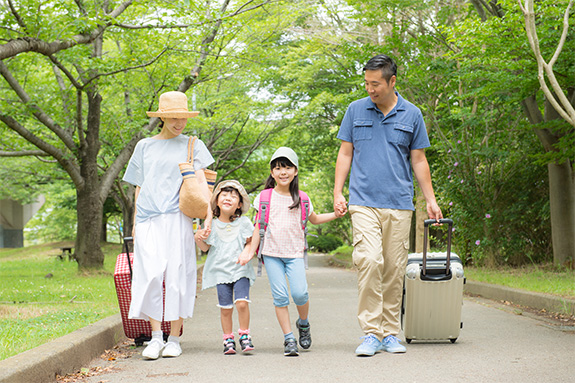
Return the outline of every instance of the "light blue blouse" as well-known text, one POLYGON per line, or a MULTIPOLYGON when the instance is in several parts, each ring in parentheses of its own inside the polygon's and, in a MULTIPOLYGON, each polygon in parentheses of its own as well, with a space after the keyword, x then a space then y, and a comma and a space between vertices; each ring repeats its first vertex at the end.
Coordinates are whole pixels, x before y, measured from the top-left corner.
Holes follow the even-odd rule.
MULTIPOLYGON (((182 134, 170 139, 164 139, 146 138, 139 141, 128 164, 123 180, 141 188, 137 201, 137 207, 136 223, 141 222, 149 218, 160 214, 173 213, 179 211, 179 192, 182 181, 182 177, 179 168, 179 163, 185 162, 187 157, 187 147, 189 137, 182 134)), ((194 169, 204 169, 214 162, 213 158, 204 143, 198 139, 194 146, 194 169)))

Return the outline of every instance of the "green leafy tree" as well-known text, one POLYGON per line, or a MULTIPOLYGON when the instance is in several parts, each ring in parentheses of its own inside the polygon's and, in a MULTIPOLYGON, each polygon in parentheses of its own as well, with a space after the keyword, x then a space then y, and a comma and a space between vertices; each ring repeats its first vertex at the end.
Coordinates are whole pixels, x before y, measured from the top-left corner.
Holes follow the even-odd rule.
MULTIPOLYGON (((560 38, 555 35, 556 49, 547 61, 543 54, 550 55, 552 47, 544 43, 545 53, 542 48, 537 31, 536 19, 533 0, 526 0, 524 5, 519 1, 520 7, 524 15, 526 28, 526 33, 538 67, 538 79, 545 97, 545 108, 549 109, 549 103, 553 108, 554 112, 543 113, 548 119, 565 120, 570 126, 560 123, 558 127, 545 129, 537 133, 547 152, 551 153, 552 161, 549 165, 550 181, 553 186, 550 196, 553 227, 553 245, 556 264, 569 264, 575 268, 575 179, 573 174, 574 170, 575 150, 575 94, 572 81, 559 80, 564 74, 565 69, 573 75, 573 68, 561 63, 560 68, 556 73, 554 66, 559 59, 564 47, 573 48, 573 44, 567 42, 567 38, 573 39, 573 32, 569 32, 569 19, 574 2, 570 0, 565 9, 560 38)), ((530 102, 526 104, 532 123, 538 123, 540 114, 535 111, 530 102)), ((551 8, 551 13, 558 23, 557 4, 541 4, 544 12, 551 8)), ((574 55, 566 52, 563 59, 572 60, 574 55)))
MULTIPOLYGON (((553 259, 556 264, 572 264, 575 254, 574 240, 575 236, 575 197, 573 171, 575 129, 561 117, 553 107, 550 99, 541 92, 538 77, 537 61, 533 56, 525 34, 523 13, 516 1, 505 0, 490 3, 489 7, 473 2, 482 11, 470 16, 448 32, 454 48, 452 57, 457 61, 459 72, 465 81, 481 84, 477 92, 481 96, 495 97, 505 102, 507 106, 523 113, 522 119, 529 122, 533 131, 543 147, 543 154, 538 158, 547 164, 549 193, 550 218, 553 242, 553 259)), ((541 44, 539 48, 543 57, 552 57, 563 34, 562 22, 568 1, 540 1, 538 5, 538 28, 541 44)), ((573 32, 568 29, 562 55, 555 62, 553 68, 558 84, 564 91, 567 99, 573 100, 575 60, 573 56, 574 48, 573 32)))
POLYGON ((0 148, 4 151, 20 151, 39 150, 55 159, 75 185, 77 206, 76 252, 80 269, 102 268, 103 258, 99 243, 102 229, 103 205, 138 140, 151 132, 158 124, 159 119, 146 120, 144 112, 152 108, 159 93, 175 89, 185 92, 201 77, 202 70, 216 48, 225 46, 225 42, 217 39, 226 21, 262 7, 272 1, 233 3, 227 0, 217 4, 186 4, 177 2, 135 2, 131 1, 117 2, 50 1, 7 1, 1 6, 0 53, 0 74, 4 80, 0 92, 0 118, 6 133, 19 144, 0 148))
POLYGON ((498 55, 503 65, 491 55, 496 52, 508 52, 510 47, 526 42, 507 29, 493 29, 480 20, 495 19, 507 14, 499 2, 470 2, 484 12, 476 12, 464 1, 435 2, 393 1, 348 1, 357 11, 352 17, 357 19, 364 43, 357 51, 391 54, 399 64, 398 91, 422 109, 433 145, 426 151, 432 168, 434 184, 445 214, 455 219, 457 226, 455 238, 460 251, 478 261, 493 264, 505 262, 521 263, 531 259, 545 259, 549 251, 549 203, 542 197, 547 189, 541 165, 532 165, 537 146, 534 137, 530 136, 521 106, 518 88, 508 86, 526 80, 525 76, 517 76, 517 70, 526 68, 524 57, 513 56, 514 60, 498 55), (489 31, 489 38, 481 37, 478 28, 489 31), (534 218, 528 222, 523 219, 524 215, 534 218), (522 197, 517 199, 517 190, 521 190, 522 197), (505 65, 511 66, 513 70, 506 69, 505 65), (506 41, 507 36, 515 41, 506 41))

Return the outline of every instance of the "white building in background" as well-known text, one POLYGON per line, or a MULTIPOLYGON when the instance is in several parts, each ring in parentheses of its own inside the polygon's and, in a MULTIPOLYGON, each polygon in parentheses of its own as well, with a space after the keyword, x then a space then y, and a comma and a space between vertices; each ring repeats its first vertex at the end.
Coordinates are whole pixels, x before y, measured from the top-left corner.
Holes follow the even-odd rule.
POLYGON ((38 201, 31 204, 23 205, 16 201, 7 199, 0 200, 0 248, 16 248, 23 247, 24 243, 24 227, 29 220, 35 215, 45 202, 45 197, 42 195, 38 197, 38 201))

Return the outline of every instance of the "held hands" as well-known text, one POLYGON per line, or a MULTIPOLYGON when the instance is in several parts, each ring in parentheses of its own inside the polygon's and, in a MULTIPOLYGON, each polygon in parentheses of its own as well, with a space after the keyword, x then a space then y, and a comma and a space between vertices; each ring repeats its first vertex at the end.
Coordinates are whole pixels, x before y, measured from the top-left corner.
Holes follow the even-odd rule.
POLYGON ((251 255, 250 246, 245 246, 243 250, 239 256, 238 255, 238 260, 236 263, 236 264, 240 264, 242 266, 246 265, 253 257, 253 255, 251 255))
POLYGON ((204 231, 208 232, 207 233, 206 235, 208 235, 211 233, 212 217, 210 214, 204 221, 204 231))
POLYGON ((344 216, 347 212, 347 202, 344 196, 340 194, 341 195, 334 196, 334 212, 337 218, 340 218, 344 216))
POLYGON ((196 242, 201 242, 206 240, 209 236, 211 230, 207 230, 206 228, 202 229, 198 229, 194 235, 196 242))

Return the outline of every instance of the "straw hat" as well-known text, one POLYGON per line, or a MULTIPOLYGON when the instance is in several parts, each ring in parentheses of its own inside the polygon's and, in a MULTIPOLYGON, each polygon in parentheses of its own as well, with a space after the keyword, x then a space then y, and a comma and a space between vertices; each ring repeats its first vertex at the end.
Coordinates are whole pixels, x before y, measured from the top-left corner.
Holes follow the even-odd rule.
POLYGON ((240 194, 242 198, 242 204, 241 208, 242 214, 248 213, 250 206, 250 199, 244 187, 236 180, 226 180, 219 183, 216 187, 214 191, 212 196, 211 203, 212 209, 217 205, 217 199, 219 195, 221 190, 226 187, 231 187, 237 190, 240 194))
POLYGON ((188 111, 187 97, 184 93, 177 91, 170 91, 160 95, 159 100, 159 106, 158 111, 154 112, 146 111, 147 115, 150 117, 179 118, 190 118, 195 117, 200 113, 197 111, 188 111))

